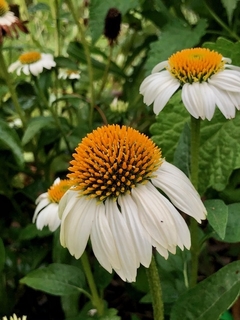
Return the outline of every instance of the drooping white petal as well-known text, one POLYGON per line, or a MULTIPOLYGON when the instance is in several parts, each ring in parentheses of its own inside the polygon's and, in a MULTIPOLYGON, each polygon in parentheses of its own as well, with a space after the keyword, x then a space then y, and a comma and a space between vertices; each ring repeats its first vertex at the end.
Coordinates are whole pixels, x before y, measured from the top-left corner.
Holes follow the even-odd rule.
POLYGON ((230 119, 235 117, 236 110, 234 105, 227 92, 227 91, 220 90, 216 87, 212 85, 211 88, 215 95, 216 100, 216 104, 225 117, 225 118, 230 119))
POLYGON ((43 65, 42 65, 41 61, 36 62, 31 64, 29 64, 29 67, 30 73, 34 75, 35 76, 36 76, 41 73, 42 73, 43 69, 43 65))
POLYGON ((121 269, 121 264, 119 259, 118 252, 116 247, 115 240, 109 225, 105 212, 105 204, 99 203, 96 208, 95 218, 94 218, 90 237, 93 251, 98 260, 103 267, 110 272, 112 271, 112 268, 117 269, 121 269))
POLYGON ((51 203, 41 211, 37 217, 36 222, 37 229, 42 230, 42 229, 44 226, 48 226, 51 231, 55 231, 57 229, 54 229, 55 223, 56 220, 60 225, 60 221, 58 217, 58 204, 54 203, 51 203))
POLYGON ((116 202, 108 198, 105 203, 106 209, 106 214, 112 234, 114 235, 115 243, 118 251, 119 257, 121 264, 121 270, 115 270, 120 276, 124 280, 131 281, 129 282, 135 281, 136 275, 136 271, 139 266, 139 262, 137 260, 132 238, 125 221, 117 206, 116 202))
POLYGON ((224 71, 216 73, 208 79, 208 82, 215 87, 225 91, 239 92, 240 88, 240 72, 235 70, 224 70, 224 71))
POLYGON ((9 73, 13 72, 21 66, 21 63, 18 59, 17 61, 11 64, 8 68, 8 72, 11 72, 9 73))
POLYGON ((118 198, 118 202, 121 208, 121 211, 132 237, 134 246, 138 261, 146 267, 149 267, 150 261, 151 263, 152 251, 151 238, 146 232, 142 225, 137 207, 131 196, 127 194, 118 198))
POLYGON ((177 79, 172 78, 170 82, 169 82, 165 85, 165 89, 160 92, 154 102, 153 109, 154 113, 158 115, 162 110, 164 108, 168 101, 177 89, 179 88, 180 84, 177 79))
POLYGON ((169 197, 171 201, 177 208, 196 219, 199 223, 200 221, 206 218, 206 210, 201 200, 199 195, 195 189, 192 185, 190 181, 181 170, 166 161, 164 161, 156 172, 155 172, 157 176, 151 179, 153 184, 160 189, 169 197))
POLYGON ((169 210, 161 200, 161 195, 152 184, 149 182, 144 185, 140 185, 132 189, 132 196, 138 207, 140 218, 141 216, 142 224, 143 226, 151 237, 162 246, 167 249, 173 245, 177 245, 177 240, 175 224, 170 214, 169 215, 169 210))
POLYGON ((227 92, 229 98, 237 109, 240 110, 240 92, 227 92))
POLYGON ((160 71, 164 69, 169 66, 168 61, 169 60, 164 60, 166 61, 163 61, 159 63, 153 68, 151 74, 152 72, 152 74, 160 71))
POLYGON ((88 199, 84 196, 80 197, 78 196, 78 192, 76 192, 75 201, 74 205, 71 204, 71 208, 72 209, 68 210, 68 205, 66 206, 64 212, 60 214, 62 217, 60 233, 60 241, 63 247, 67 247, 70 253, 78 259, 82 254, 85 249, 91 231, 92 225, 93 220, 95 216, 97 201, 96 199, 88 199))
POLYGON ((18 76, 21 74, 21 70, 25 75, 29 75, 30 73, 29 65, 27 63, 26 65, 22 65, 22 66, 18 68, 16 72, 18 76))
POLYGON ((33 221, 33 224, 36 220, 36 218, 39 213, 43 208, 50 204, 50 202, 48 198, 42 198, 40 202, 38 202, 38 204, 36 208, 35 209, 32 221, 33 221))

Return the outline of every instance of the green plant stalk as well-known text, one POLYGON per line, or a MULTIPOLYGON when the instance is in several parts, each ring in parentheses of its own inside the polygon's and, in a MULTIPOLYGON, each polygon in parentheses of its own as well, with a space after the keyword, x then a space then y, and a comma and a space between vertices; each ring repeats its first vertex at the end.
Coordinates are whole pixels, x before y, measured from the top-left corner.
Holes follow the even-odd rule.
POLYGON ((164 307, 162 297, 162 292, 159 275, 155 260, 154 255, 152 255, 152 259, 149 268, 146 269, 147 276, 150 289, 150 291, 152 299, 152 303, 154 315, 154 320, 163 320, 164 318, 164 307))
POLYGON ((103 315, 104 311, 104 305, 103 300, 99 297, 98 293, 94 279, 88 257, 86 252, 85 250, 82 256, 81 255, 81 260, 84 272, 91 292, 91 299, 93 306, 95 306, 97 310, 99 316, 103 315))
POLYGON ((207 9, 211 15, 215 20, 222 28, 228 32, 231 37, 237 40, 240 40, 240 37, 225 24, 216 14, 207 4, 205 0, 204 3, 204 4, 207 9))
POLYGON ((92 128, 93 122, 93 113, 95 106, 95 101, 94 82, 94 78, 92 64, 91 59, 91 55, 89 45, 86 40, 83 28, 79 20, 79 18, 77 14, 77 10, 74 9, 74 6, 71 0, 66 0, 66 2, 77 26, 80 34, 81 39, 81 43, 83 46, 87 62, 88 73, 89 77, 90 89, 90 97, 91 95, 90 104, 90 109, 89 124, 90 128, 92 128))
POLYGON ((61 124, 59 120, 57 112, 56 113, 53 107, 50 107, 45 95, 42 90, 38 82, 38 78, 35 76, 34 76, 32 77, 35 85, 36 90, 40 98, 43 102, 46 108, 49 109, 60 132, 64 140, 69 153, 70 154, 72 154, 72 150, 70 146, 64 131, 61 126, 61 124))
POLYGON ((18 101, 17 94, 14 86, 12 80, 11 75, 8 71, 5 61, 4 56, 2 50, 2 44, 0 47, 0 62, 2 73, 7 85, 10 92, 11 96, 15 109, 19 116, 22 122, 23 129, 26 129, 26 121, 24 113, 18 101))
POLYGON ((56 43, 55 50, 55 54, 58 56, 60 56, 61 50, 60 27, 60 15, 59 0, 55 0, 54 3, 54 11, 53 9, 54 18, 56 26, 55 31, 55 39, 56 43))
MULTIPOLYGON (((191 116, 191 181, 196 190, 198 190, 198 183, 199 163, 199 157, 200 135, 200 129, 201 119, 197 119, 191 116)), ((199 242, 198 235, 198 224, 196 220, 192 218, 190 222, 191 242, 191 266, 190 283, 190 287, 194 287, 197 282, 198 268, 199 242)))

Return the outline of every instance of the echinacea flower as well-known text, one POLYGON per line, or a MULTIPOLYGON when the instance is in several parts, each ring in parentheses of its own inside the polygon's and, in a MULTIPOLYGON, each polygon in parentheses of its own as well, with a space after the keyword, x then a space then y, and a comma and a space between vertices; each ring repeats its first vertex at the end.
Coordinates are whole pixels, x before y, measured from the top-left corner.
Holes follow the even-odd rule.
POLYGON ((193 217, 199 222, 206 217, 206 211, 198 194, 187 177, 177 168, 163 159, 159 148, 145 135, 130 127, 115 125, 109 125, 98 128, 86 136, 78 146, 71 162, 69 178, 75 181, 74 186, 67 191, 59 203, 59 215, 61 220, 60 241, 63 247, 67 247, 70 253, 78 259, 83 253, 90 237, 93 252, 101 265, 111 273, 113 268, 121 278, 130 282, 135 280, 137 269, 141 263, 144 267, 149 267, 152 255, 152 245, 163 257, 168 258, 168 252, 175 253, 177 245, 182 249, 190 247, 190 235, 186 222, 174 206, 193 217), (158 189, 162 190, 165 195, 160 193, 158 189))
POLYGON ((58 210, 59 202, 62 197, 67 190, 73 185, 72 181, 66 179, 62 180, 59 178, 57 178, 47 192, 44 193, 39 196, 36 201, 37 206, 34 213, 33 219, 33 223, 37 222, 36 223, 37 229, 42 230, 44 226, 49 226, 50 231, 54 232, 59 226, 61 221, 58 216, 58 210))
POLYGON ((10 10, 9 6, 5 0, 0 0, 0 43, 2 43, 4 35, 11 37, 11 38, 16 37, 18 37, 18 32, 17 28, 19 28, 22 32, 27 33, 28 33, 28 31, 23 22, 11 11, 10 10))
MULTIPOLYGON (((16 314, 13 314, 13 316, 10 316, 9 320, 26 320, 27 319, 27 315, 26 317, 25 315, 21 317, 21 318, 16 316, 16 314)), ((3 320, 7 320, 9 319, 5 316, 1 319, 3 320)))
POLYGON ((193 117, 198 118, 212 120, 216 105, 227 119, 234 118, 236 109, 240 110, 240 68, 231 64, 231 59, 223 57, 220 53, 204 48, 193 48, 183 50, 174 54, 166 61, 161 62, 154 67, 151 75, 145 78, 140 87, 140 92, 144 97, 144 103, 150 106, 154 101, 153 109, 155 114, 159 114, 167 103, 170 98, 178 88, 182 87, 182 101, 188 111, 193 117))
POLYGON ((16 70, 17 75, 20 75, 21 71, 26 75, 33 74, 31 75, 37 76, 41 73, 42 73, 44 68, 50 70, 51 68, 56 66, 56 62, 54 61, 53 56, 52 54, 41 53, 36 51, 31 51, 33 52, 28 52, 21 55, 20 56, 17 61, 11 64, 8 69, 9 72, 13 72, 16 70))
POLYGON ((63 79, 65 80, 67 79, 72 80, 76 80, 80 79, 81 75, 80 76, 80 71, 78 70, 64 69, 60 69, 58 77, 59 79, 63 79))

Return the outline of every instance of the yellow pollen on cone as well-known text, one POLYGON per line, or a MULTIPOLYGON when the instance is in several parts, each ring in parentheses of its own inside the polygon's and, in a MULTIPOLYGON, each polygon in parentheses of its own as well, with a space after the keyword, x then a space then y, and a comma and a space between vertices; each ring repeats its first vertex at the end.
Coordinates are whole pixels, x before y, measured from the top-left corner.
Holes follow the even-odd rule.
POLYGON ((31 64, 40 60, 41 58, 41 54, 39 52, 31 51, 33 52, 28 52, 23 54, 19 57, 19 61, 23 64, 31 64))
POLYGON ((169 67, 166 68, 183 84, 186 83, 201 82, 206 81, 209 77, 218 72, 223 70, 225 62, 221 60, 223 59, 222 55, 214 51, 204 48, 193 48, 189 49, 185 49, 174 54, 168 59, 169 67))
POLYGON ((59 203, 59 202, 67 190, 72 186, 73 186, 74 182, 70 180, 64 179, 65 180, 60 180, 60 182, 51 186, 48 190, 48 197, 50 201, 51 202, 55 203, 59 203))
POLYGON ((129 193, 137 184, 146 182, 154 176, 154 172, 158 169, 162 162, 161 151, 148 137, 134 129, 129 127, 116 125, 109 125, 98 128, 86 136, 78 146, 75 153, 73 155, 74 159, 70 163, 69 172, 68 177, 76 182, 74 190, 79 190, 81 194, 87 195, 91 198, 97 198, 103 202, 107 197, 116 198, 122 194, 129 193))
POLYGON ((9 7, 8 3, 4 0, 0 0, 0 16, 2 16, 7 12, 9 11, 9 7))

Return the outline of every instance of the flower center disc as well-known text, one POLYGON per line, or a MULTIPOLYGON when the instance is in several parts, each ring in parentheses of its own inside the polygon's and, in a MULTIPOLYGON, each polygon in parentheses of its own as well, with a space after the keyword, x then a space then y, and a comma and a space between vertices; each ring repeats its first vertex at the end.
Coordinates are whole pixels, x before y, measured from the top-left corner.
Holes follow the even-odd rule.
POLYGON ((73 173, 68 174, 68 178, 75 180, 75 190, 79 190, 83 194, 88 195, 92 198, 97 198, 102 202, 108 197, 116 198, 121 194, 128 193, 139 183, 143 183, 153 177, 153 173, 162 164, 161 151, 148 137, 134 129, 125 126, 113 125, 108 125, 97 129, 85 137, 76 149, 76 153, 72 155, 75 159, 70 162, 72 166, 68 169, 73 173))
POLYGON ((59 202, 67 190, 73 185, 73 181, 71 181, 66 179, 64 180, 60 180, 60 182, 51 186, 48 190, 48 197, 50 201, 51 202, 55 203, 59 203, 59 202))
POLYGON ((9 11, 9 7, 6 1, 4 0, 0 0, 0 16, 2 16, 7 12, 9 11))
POLYGON ((193 48, 183 50, 174 54, 168 59, 169 67, 167 68, 182 84, 186 83, 201 82, 206 81, 212 75, 224 69, 225 62, 221 60, 223 59, 222 55, 218 53, 205 48, 193 48))
POLYGON ((41 56, 42 55, 38 52, 32 51, 34 52, 29 52, 22 54, 19 58, 20 62, 23 64, 31 64, 40 60, 41 56))

